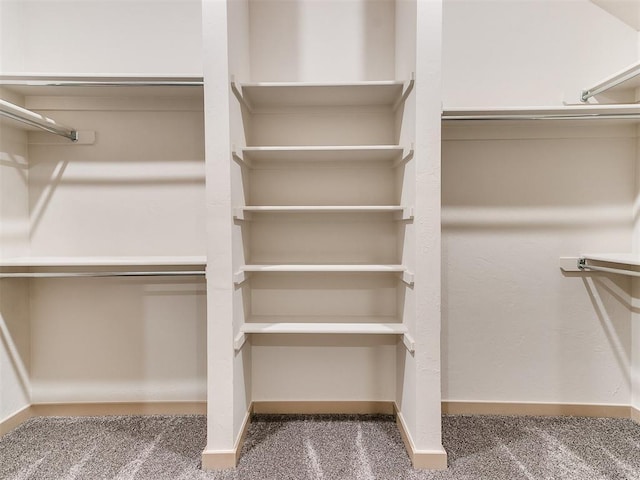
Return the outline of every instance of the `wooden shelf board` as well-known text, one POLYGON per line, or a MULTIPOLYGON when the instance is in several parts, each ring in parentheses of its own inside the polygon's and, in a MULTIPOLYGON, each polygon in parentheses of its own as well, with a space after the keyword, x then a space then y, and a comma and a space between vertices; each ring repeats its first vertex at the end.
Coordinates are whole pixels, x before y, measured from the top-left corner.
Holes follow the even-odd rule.
POLYGON ((249 206, 241 207, 242 211, 256 213, 317 213, 342 213, 340 212, 349 213, 369 212, 373 213, 398 212, 403 211, 405 207, 399 206, 389 206, 384 205, 380 206, 249 206))
POLYGON ((404 272, 408 269, 403 265, 397 265, 355 264, 334 264, 330 265, 320 264, 276 264, 274 265, 244 265, 240 270, 244 272, 356 272, 368 272, 391 273, 404 272))
POLYGON ((386 106, 391 107, 402 97, 404 82, 396 81, 379 81, 375 82, 333 83, 301 83, 295 82, 251 83, 241 84, 241 90, 244 97, 253 108, 260 108, 338 106, 386 106))
POLYGON ((246 323, 241 326, 241 333, 274 334, 406 334, 407 330, 406 326, 400 323, 328 323, 323 322, 313 323, 300 323, 277 322, 273 323, 246 323))
POLYGON ((397 161, 404 153, 405 149, 397 145, 363 145, 359 146, 296 146, 246 147, 241 150, 243 157, 250 162, 270 161, 397 161))

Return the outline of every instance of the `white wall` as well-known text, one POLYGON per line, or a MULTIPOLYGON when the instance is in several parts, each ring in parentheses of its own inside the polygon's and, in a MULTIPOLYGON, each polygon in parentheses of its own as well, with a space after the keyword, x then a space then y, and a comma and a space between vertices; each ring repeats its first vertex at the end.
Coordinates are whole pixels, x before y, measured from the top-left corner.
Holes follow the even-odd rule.
MULTIPOLYGON (((27 281, 19 279, 0 279, 0 421, 10 416, 30 403, 31 394, 30 369, 30 332, 28 294, 29 290, 27 281)), ((27 136, 24 130, 14 128, 7 122, 0 124, 0 258, 26 254, 28 250, 28 167, 27 136)), ((3 97, 7 98, 6 91, 3 97)), ((14 101, 20 100, 14 97, 14 101)))
MULTIPOLYGON (((31 394, 30 369, 30 331, 28 297, 29 286, 27 281, 19 279, 1 279, 0 284, 0 421, 5 419, 30 403, 31 394)), ((29 218, 28 201, 28 161, 27 132, 21 128, 16 128, 19 124, 5 120, 0 121, 0 258, 25 255, 28 253, 29 218)), ((19 105, 24 101, 22 97, 0 89, 0 97, 19 105)))
POLYGON ((24 70, 24 28, 23 2, 16 0, 3 0, 0 4, 0 72, 20 71, 24 70))
POLYGON ((250 1, 251 67, 252 81, 303 81, 318 82, 374 80, 390 80, 394 78, 395 13, 393 0, 352 0, 347 2, 338 0, 319 1, 315 0, 287 1, 279 0, 250 1))
POLYGON ((487 140, 493 132, 466 134, 463 139, 452 140, 450 130, 443 142, 443 326, 444 396, 446 400, 629 404, 629 372, 631 357, 628 279, 561 275, 557 258, 591 252, 626 252, 631 250, 631 205, 634 197, 635 141, 632 130, 622 129, 617 137, 607 137, 615 132, 589 132, 597 138, 574 138, 578 133, 554 127, 552 132, 531 128, 527 130, 532 139, 507 139, 503 128, 500 140, 487 140))
POLYGON ((443 66, 443 103, 445 108, 458 107, 558 105, 566 100, 577 104, 580 91, 636 61, 638 57, 637 31, 618 20, 587 0, 528 0, 516 1, 500 0, 490 1, 448 0, 444 3, 443 66))
MULTIPOLYGON (((29 189, 31 256, 144 256, 205 255, 204 172, 204 145, 201 97, 149 101, 140 94, 123 102, 101 98, 27 97, 27 105, 77 129, 96 131, 96 142, 91 145, 75 145, 46 133, 29 133, 30 182, 29 189)), ((206 289, 202 279, 123 279, 82 279, 32 280, 30 299, 33 402, 205 400, 206 387, 206 289)))
POLYGON ((201 40, 201 2, 197 0, 170 0, 166 1, 132 0, 113 1, 97 0, 82 1, 76 0, 3 0, 2 17, 3 37, 3 56, 2 71, 8 72, 59 73, 121 73, 202 74, 201 40))
MULTIPOLYGON (((631 396, 631 344, 630 281, 622 277, 561 275, 557 258, 592 252, 628 252, 632 249, 633 205, 635 199, 636 133, 632 126, 576 126, 523 123, 506 127, 448 126, 443 137, 443 392, 445 400, 629 404, 631 396)), ((444 29, 444 106, 479 106, 560 105, 566 93, 577 91, 637 60, 637 32, 587 1, 445 2, 444 29)))

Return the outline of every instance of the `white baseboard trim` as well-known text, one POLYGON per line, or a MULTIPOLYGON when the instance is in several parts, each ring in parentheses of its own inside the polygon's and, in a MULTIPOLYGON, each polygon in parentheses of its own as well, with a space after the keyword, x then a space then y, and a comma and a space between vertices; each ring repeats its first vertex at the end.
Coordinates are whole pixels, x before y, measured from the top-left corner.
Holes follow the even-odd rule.
POLYGON ((639 423, 640 423, 640 410, 634 407, 630 407, 631 411, 631 418, 634 422, 639 423))
POLYGON ((253 401, 253 413, 260 414, 390 414, 394 414, 394 403, 390 401, 253 401))
POLYGON ((251 421, 251 417, 253 412, 253 405, 250 405, 248 411, 246 412, 244 420, 234 446, 232 450, 215 450, 205 449, 202 454, 201 461, 203 470, 216 470, 232 468, 236 467, 240 458, 240 454, 246 438, 251 421))
POLYGON ((442 413, 450 415, 486 415, 541 416, 570 416, 593 417, 622 418, 632 418, 632 407, 625 405, 581 404, 511 402, 478 402, 456 401, 442 401, 442 413))
POLYGON ((435 450, 418 450, 415 445, 407 427, 403 415, 396 406, 395 416, 397 425, 406 450, 411 460, 413 467, 417 469, 446 470, 448 465, 447 460, 447 452, 442 448, 435 450))
POLYGON ((31 404, 26 406, 12 415, 0 422, 0 436, 1 436, 9 432, 32 417, 34 416, 32 410, 31 404))
POLYGON ((102 416, 125 415, 187 415, 191 414, 206 415, 206 402, 195 401, 193 402, 89 402, 67 403, 38 403, 29 405, 10 417, 0 422, 0 435, 7 433, 32 417, 45 416, 102 416))

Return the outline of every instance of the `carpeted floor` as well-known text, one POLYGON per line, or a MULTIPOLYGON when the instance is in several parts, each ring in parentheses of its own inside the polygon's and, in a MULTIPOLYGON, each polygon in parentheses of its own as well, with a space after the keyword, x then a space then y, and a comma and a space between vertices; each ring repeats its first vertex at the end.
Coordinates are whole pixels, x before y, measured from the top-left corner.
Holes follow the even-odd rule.
POLYGON ((640 480, 640 426, 628 420, 575 418, 443 416, 443 441, 449 456, 449 469, 443 472, 417 471, 412 469, 392 416, 256 416, 252 422, 238 469, 220 472, 204 472, 199 469, 200 455, 206 444, 206 419, 202 416, 150 416, 136 417, 34 418, 0 439, 0 479, 93 480, 109 479, 128 480, 304 480, 308 479, 337 480, 538 480, 640 480))

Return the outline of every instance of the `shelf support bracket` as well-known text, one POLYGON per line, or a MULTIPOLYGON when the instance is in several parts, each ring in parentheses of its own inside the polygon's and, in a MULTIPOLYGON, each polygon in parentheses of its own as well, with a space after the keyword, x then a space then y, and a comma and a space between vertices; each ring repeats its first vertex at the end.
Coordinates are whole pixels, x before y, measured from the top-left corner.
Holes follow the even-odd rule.
POLYGON ((413 286, 414 282, 414 274, 411 272, 407 270, 404 271, 399 274, 401 280, 409 286, 413 286))
POLYGON ((233 276, 233 282, 235 286, 238 286, 242 284, 248 280, 249 276, 250 275, 246 272, 241 270, 241 271, 236 272, 233 276))
POLYGON ((402 95, 393 105, 393 111, 396 111, 399 107, 399 106, 403 104, 410 94, 413 89, 415 81, 415 72, 412 72, 411 79, 407 82, 405 82, 402 95))
POLYGON ((247 339, 247 335, 243 332, 239 332, 235 338, 234 341, 234 350, 237 352, 241 350, 245 343, 247 339))
POLYGON ((396 168, 404 164, 413 158, 414 154, 414 143, 411 143, 410 149, 409 149, 407 153, 393 163, 392 168, 396 168))
POLYGON ((398 221, 410 221, 414 219, 414 212, 413 207, 404 207, 401 212, 398 212, 394 218, 398 221))
POLYGON ((415 342, 412 336, 408 333, 404 333, 402 337, 402 340, 408 352, 413 354, 415 351, 415 342))
POLYGON ((242 157, 238 152, 234 150, 232 153, 232 157, 234 161, 236 161, 239 165, 249 169, 253 169, 253 164, 247 160, 242 157))
POLYGON ((243 208, 239 207, 240 208, 234 208, 233 218, 236 220, 241 221, 248 221, 252 218, 250 218, 250 214, 247 214, 243 208))
POLYGON ((239 87, 235 80, 235 78, 232 74, 231 79, 231 88, 233 93, 238 100, 242 106, 244 106, 249 113, 253 113, 253 108, 244 96, 243 96, 239 87))

